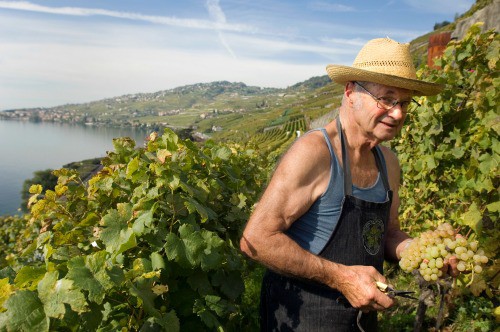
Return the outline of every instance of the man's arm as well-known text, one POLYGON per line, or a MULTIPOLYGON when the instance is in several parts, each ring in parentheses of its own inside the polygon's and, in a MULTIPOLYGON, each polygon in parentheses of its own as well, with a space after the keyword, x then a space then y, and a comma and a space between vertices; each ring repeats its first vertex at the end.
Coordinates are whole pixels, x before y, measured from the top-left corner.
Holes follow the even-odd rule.
POLYGON ((394 261, 399 261, 402 252, 411 239, 406 233, 401 230, 399 219, 399 208, 400 204, 399 189, 401 177, 401 171, 398 160, 395 154, 387 148, 382 146, 382 150, 386 161, 390 187, 393 192, 393 198, 392 202, 385 246, 385 253, 386 259, 394 261))
POLYGON ((296 219, 305 213, 313 203, 326 189, 330 175, 330 158, 329 153, 321 133, 311 133, 303 137, 293 145, 280 162, 271 180, 269 185, 251 217, 244 231, 240 244, 241 250, 249 257, 282 274, 313 280, 324 284, 341 292, 353 306, 365 310, 381 310, 392 305, 394 301, 376 289, 375 281, 385 282, 385 278, 377 272, 375 268, 364 266, 346 266, 326 260, 303 249, 284 233, 296 219))

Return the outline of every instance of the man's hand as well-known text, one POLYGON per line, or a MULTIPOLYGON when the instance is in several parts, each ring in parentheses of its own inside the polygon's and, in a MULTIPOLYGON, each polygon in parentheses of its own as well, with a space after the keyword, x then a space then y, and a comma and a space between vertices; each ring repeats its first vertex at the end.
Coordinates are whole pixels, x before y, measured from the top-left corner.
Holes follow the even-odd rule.
POLYGON ((387 283, 386 279, 374 267, 368 266, 345 266, 345 274, 343 275, 336 288, 342 293, 352 306, 365 312, 376 310, 378 311, 387 309, 395 304, 395 300, 385 294, 378 289, 376 283, 377 281, 387 283))

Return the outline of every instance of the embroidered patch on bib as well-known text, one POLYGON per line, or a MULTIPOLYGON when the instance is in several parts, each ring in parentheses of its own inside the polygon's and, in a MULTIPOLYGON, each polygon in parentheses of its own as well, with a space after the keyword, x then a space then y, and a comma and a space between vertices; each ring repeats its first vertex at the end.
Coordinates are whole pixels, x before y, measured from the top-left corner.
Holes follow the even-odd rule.
POLYGON ((380 250, 382 244, 382 240, 384 235, 384 224, 382 220, 378 219, 372 219, 367 222, 364 226, 362 232, 363 244, 366 251, 371 255, 376 255, 380 250))

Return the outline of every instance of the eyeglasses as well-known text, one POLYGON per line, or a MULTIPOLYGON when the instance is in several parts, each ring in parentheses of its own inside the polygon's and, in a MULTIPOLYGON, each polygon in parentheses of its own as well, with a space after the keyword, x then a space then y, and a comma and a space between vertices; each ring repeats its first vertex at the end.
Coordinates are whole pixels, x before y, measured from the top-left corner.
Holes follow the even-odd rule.
POLYGON ((411 102, 414 102, 416 105, 421 106, 418 102, 413 99, 409 101, 399 101, 396 99, 389 97, 386 96, 378 97, 375 96, 362 85, 354 80, 354 84, 358 85, 360 87, 372 97, 377 103, 378 108, 387 110, 387 111, 392 109, 393 108, 398 104, 400 104, 403 112, 406 113, 409 106, 411 102))

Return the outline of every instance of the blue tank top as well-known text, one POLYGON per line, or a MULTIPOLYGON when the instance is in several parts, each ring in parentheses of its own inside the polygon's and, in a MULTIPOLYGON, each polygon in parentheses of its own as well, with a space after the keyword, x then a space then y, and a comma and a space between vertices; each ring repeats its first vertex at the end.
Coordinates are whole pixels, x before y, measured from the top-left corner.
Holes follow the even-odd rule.
MULTIPOLYGON (((315 254, 319 254, 326 244, 335 229, 339 219, 344 195, 343 188, 344 178, 343 171, 335 154, 327 133, 325 128, 314 130, 321 130, 324 137, 330 153, 330 179, 326 191, 316 200, 305 214, 298 218, 286 232, 287 235, 295 241, 303 248, 315 254)), ((377 180, 373 186, 365 188, 359 188, 353 184, 353 196, 366 201, 379 202, 384 202, 387 197, 387 193, 380 175, 381 171, 387 173, 385 160, 383 154, 377 145, 376 153, 380 156, 383 170, 379 170, 377 180)))

